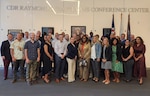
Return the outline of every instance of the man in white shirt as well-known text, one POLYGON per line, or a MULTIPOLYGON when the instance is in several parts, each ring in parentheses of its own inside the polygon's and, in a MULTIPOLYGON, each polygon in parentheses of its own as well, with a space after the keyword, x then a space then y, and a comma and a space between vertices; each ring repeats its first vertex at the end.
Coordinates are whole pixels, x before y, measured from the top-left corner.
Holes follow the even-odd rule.
POLYGON ((22 41, 22 33, 18 33, 17 35, 17 39, 12 42, 10 47, 11 51, 11 55, 13 63, 13 68, 14 66, 13 72, 13 76, 14 74, 12 83, 15 83, 17 80, 17 72, 19 67, 20 67, 21 75, 21 79, 24 79, 24 61, 25 57, 24 56, 24 47, 25 43, 23 39, 22 41))
POLYGON ((55 44, 54 50, 56 54, 55 55, 55 73, 56 83, 59 83, 61 79, 62 80, 65 80, 63 76, 65 64, 65 58, 67 49, 67 45, 65 41, 62 39, 64 39, 62 34, 60 34, 59 37, 59 39, 55 44))

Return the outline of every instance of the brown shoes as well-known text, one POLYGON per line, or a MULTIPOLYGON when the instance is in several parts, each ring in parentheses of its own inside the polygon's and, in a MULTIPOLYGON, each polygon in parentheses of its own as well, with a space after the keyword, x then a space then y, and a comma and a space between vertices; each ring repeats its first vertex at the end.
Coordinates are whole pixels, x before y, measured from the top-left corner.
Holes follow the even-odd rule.
POLYGON ((63 77, 60 78, 62 79, 60 80, 65 81, 65 78, 63 77))
POLYGON ((14 83, 18 80, 15 79, 13 79, 12 83, 14 83))
POLYGON ((58 79, 55 80, 56 83, 60 83, 60 80, 58 79))

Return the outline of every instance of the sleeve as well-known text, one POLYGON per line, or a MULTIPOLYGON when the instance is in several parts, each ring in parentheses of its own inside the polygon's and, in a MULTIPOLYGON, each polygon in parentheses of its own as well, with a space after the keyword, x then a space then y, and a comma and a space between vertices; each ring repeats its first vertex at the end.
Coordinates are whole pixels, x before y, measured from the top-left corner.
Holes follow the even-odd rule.
POLYGON ((107 61, 112 61, 112 47, 110 45, 108 48, 108 53, 107 54, 108 56, 107 61))
POLYGON ((65 46, 64 53, 65 57, 67 54, 67 50, 68 42, 65 42, 65 46))
POLYGON ((96 58, 101 58, 102 48, 101 44, 99 42, 98 45, 98 57, 96 58))
POLYGON ((84 56, 84 58, 89 59, 91 55, 90 56, 91 52, 91 45, 88 41, 88 49, 84 56))
POLYGON ((10 49, 14 49, 14 42, 16 41, 13 41, 10 46, 10 49))
POLYGON ((143 44, 142 49, 142 53, 144 56, 146 49, 146 48, 144 44, 143 44))
POLYGON ((60 55, 59 50, 58 44, 60 43, 56 42, 55 45, 54 49, 55 48, 54 50, 56 54, 60 57, 61 57, 61 53, 60 55))
POLYGON ((4 42, 2 42, 1 49, 1 56, 5 56, 4 55, 5 49, 4 51, 5 47, 4 42))
POLYGON ((80 58, 81 54, 80 49, 81 44, 79 42, 78 51, 78 55, 80 58))
POLYGON ((41 48, 41 46, 39 42, 37 41, 38 43, 38 47, 36 48, 41 48))
POLYGON ((118 61, 122 61, 121 54, 122 54, 122 50, 121 46, 118 45, 117 48, 117 59, 118 61))
POLYGON ((28 47, 28 42, 26 42, 24 48, 25 49, 29 48, 28 47))
POLYGON ((69 52, 70 46, 70 44, 67 45, 67 49, 69 52))

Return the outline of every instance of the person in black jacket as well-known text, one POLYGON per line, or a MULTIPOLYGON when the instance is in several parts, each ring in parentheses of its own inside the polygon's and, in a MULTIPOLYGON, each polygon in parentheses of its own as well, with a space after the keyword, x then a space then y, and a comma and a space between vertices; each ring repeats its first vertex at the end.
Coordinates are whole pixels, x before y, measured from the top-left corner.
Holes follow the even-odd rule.
POLYGON ((119 83, 120 81, 119 77, 120 79, 120 73, 123 73, 123 69, 122 58, 121 57, 122 53, 121 44, 120 46, 119 42, 117 38, 113 38, 112 41, 112 69, 114 77, 114 80, 112 81, 119 83))
POLYGON ((68 82, 74 82, 75 81, 75 77, 76 65, 76 61, 78 52, 77 48, 74 43, 75 40, 72 36, 70 39, 70 42, 67 47, 67 54, 68 52, 67 56, 68 68, 68 82))
POLYGON ((4 65, 4 80, 6 80, 8 75, 8 69, 9 65, 12 60, 10 52, 10 48, 8 47, 10 47, 10 43, 11 43, 13 39, 13 36, 10 32, 7 36, 8 40, 3 41, 1 47, 1 55, 4 65))
POLYGON ((112 62, 112 49, 110 45, 109 46, 109 42, 108 38, 105 37, 103 40, 103 41, 102 56, 101 54, 102 58, 102 61, 101 68, 106 70, 104 71, 105 75, 105 80, 101 81, 105 84, 109 84, 110 82, 110 78, 109 69, 113 68, 112 67, 111 60, 112 62))

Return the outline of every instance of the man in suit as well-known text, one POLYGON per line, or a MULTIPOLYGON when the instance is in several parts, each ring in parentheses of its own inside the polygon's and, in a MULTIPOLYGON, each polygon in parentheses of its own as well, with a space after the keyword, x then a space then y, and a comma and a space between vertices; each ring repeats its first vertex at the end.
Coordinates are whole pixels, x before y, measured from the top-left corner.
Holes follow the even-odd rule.
POLYGON ((3 41, 1 47, 1 55, 4 65, 4 80, 6 80, 8 75, 8 69, 9 65, 12 60, 10 52, 10 48, 8 47, 10 47, 10 43, 11 43, 13 39, 13 35, 10 33, 9 32, 7 36, 8 40, 3 41))

